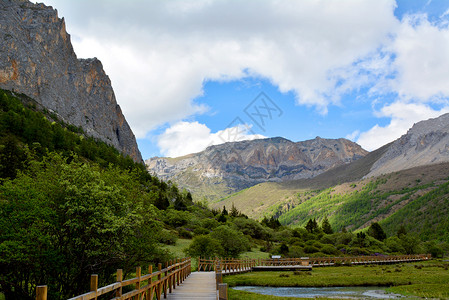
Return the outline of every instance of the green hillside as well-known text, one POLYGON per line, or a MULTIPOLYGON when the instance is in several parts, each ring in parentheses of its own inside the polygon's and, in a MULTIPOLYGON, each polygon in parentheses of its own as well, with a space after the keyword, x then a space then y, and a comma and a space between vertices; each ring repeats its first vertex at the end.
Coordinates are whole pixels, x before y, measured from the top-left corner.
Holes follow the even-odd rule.
POLYGON ((383 155, 388 148, 388 144, 350 164, 339 166, 315 177, 310 179, 305 179, 282 182, 265 182, 231 195, 209 205, 214 208, 231 207, 229 206, 234 205, 242 212, 251 217, 259 220, 265 217, 277 216, 284 212, 289 210, 297 205, 297 200, 298 194, 304 194, 304 198, 311 197, 312 191, 325 189, 342 183, 359 180, 368 173, 373 163, 383 155))
POLYGON ((400 226, 405 226, 407 231, 415 232, 424 240, 434 239, 448 241, 449 224, 447 220, 449 205, 449 192, 448 188, 449 182, 449 163, 430 166, 420 167, 365 180, 342 184, 324 190, 298 193, 295 207, 284 213, 279 206, 279 220, 284 224, 304 226, 310 218, 322 219, 327 216, 333 228, 339 230, 343 228, 354 230, 365 228, 373 221, 380 221, 388 233, 392 234, 398 230, 400 226))

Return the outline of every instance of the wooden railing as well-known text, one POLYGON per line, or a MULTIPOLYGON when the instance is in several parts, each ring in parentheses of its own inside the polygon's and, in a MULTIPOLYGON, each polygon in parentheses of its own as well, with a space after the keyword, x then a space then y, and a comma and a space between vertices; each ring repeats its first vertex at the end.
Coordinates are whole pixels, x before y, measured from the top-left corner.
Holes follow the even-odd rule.
POLYGON ((297 265, 318 267, 336 265, 340 265, 374 264, 408 262, 427 260, 431 258, 431 254, 420 254, 416 255, 403 255, 387 256, 383 255, 373 256, 336 257, 321 257, 299 258, 284 258, 262 259, 210 259, 198 258, 198 271, 212 271, 216 270, 217 263, 220 262, 220 268, 225 274, 243 272, 250 270, 253 266, 292 266, 297 265))
MULTIPOLYGON (((171 293, 173 289, 184 281, 191 272, 191 261, 189 257, 181 260, 166 262, 166 268, 162 269, 162 264, 158 263, 158 270, 154 273, 151 264, 148 268, 148 274, 142 275, 140 266, 136 268, 136 277, 127 280, 123 280, 123 272, 121 269, 117 270, 117 278, 116 282, 100 288, 98 286, 98 275, 91 275, 90 287, 91 291, 87 293, 68 299, 71 300, 82 300, 97 299, 98 296, 111 293, 111 299, 116 300, 121 300, 134 298, 137 299, 153 299, 155 295, 157 299, 160 300, 163 293, 165 299, 168 293, 171 293), (134 285, 132 290, 124 294, 122 292, 123 287, 134 285)), ((47 300, 47 286, 38 286, 36 292, 36 300, 47 300)))
POLYGON ((309 258, 310 264, 315 267, 334 265, 346 265, 369 264, 384 264, 404 262, 409 262, 427 260, 431 258, 431 254, 420 254, 416 255, 402 255, 386 256, 382 255, 374 256, 365 256, 343 257, 327 257, 309 258))

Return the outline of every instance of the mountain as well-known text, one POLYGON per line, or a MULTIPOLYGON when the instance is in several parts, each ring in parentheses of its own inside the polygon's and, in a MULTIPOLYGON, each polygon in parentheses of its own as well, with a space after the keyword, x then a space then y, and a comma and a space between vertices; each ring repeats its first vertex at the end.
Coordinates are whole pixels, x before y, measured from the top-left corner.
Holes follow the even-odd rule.
POLYGON ((309 179, 302 179, 280 182, 264 182, 228 196, 218 201, 211 204, 211 208, 220 209, 224 206, 229 207, 233 205, 241 212, 255 219, 261 219, 265 216, 279 216, 297 206, 298 194, 308 193, 312 195, 311 191, 318 191, 349 182, 360 180, 369 172, 373 164, 387 151, 390 143, 378 149, 351 163, 338 166, 309 179))
POLYGON ((24 94, 32 98, 48 110, 67 123, 83 128, 84 132, 90 136, 98 138, 115 147, 123 153, 129 155, 136 161, 143 161, 133 133, 116 101, 110 80, 103 69, 101 62, 97 59, 77 59, 70 40, 70 35, 66 32, 64 19, 59 18, 56 10, 43 4, 34 4, 28 1, 20 0, 0 0, 0 88, 24 94))
POLYGON ((327 216, 334 229, 346 228, 356 230, 365 228, 375 221, 380 222, 390 236, 403 225, 409 231, 415 232, 424 240, 435 239, 449 241, 449 223, 446 218, 449 208, 449 156, 447 152, 449 141, 447 136, 449 125, 449 115, 445 114, 437 118, 419 122, 412 127, 407 133, 397 140, 378 149, 353 162, 333 168, 313 178, 281 182, 264 182, 229 196, 210 205, 214 208, 229 207, 233 205, 241 212, 257 219, 265 217, 275 216, 284 224, 304 226, 311 217, 320 221, 327 216))
POLYGON ((406 230, 420 235, 423 240, 435 239, 449 241, 449 223, 447 217, 449 210, 449 162, 431 165, 421 166, 379 176, 341 184, 320 190, 304 190, 296 194, 287 211, 284 205, 280 205, 274 210, 277 214, 281 223, 286 224, 304 226, 309 219, 315 218, 321 221, 326 216, 334 228, 338 230, 345 228, 353 230, 359 230, 367 227, 374 222, 379 222, 389 235, 394 235, 401 226, 405 226, 406 230))
POLYGON ((281 182, 303 178, 312 178, 334 167, 346 164, 361 158, 368 153, 358 145, 346 139, 323 139, 319 137, 311 140, 296 143, 283 138, 272 138, 228 143, 212 146, 201 152, 177 158, 152 158, 146 161, 148 170, 164 180, 170 180, 177 183, 181 187, 188 189, 198 198, 205 197, 210 201, 217 200, 222 197, 263 182, 281 182))
POLYGON ((401 136, 398 140, 394 141, 388 149, 379 160, 374 163, 367 177, 390 173, 414 167, 445 162, 449 162, 449 114, 445 114, 437 118, 419 122, 415 124, 405 135, 401 136))

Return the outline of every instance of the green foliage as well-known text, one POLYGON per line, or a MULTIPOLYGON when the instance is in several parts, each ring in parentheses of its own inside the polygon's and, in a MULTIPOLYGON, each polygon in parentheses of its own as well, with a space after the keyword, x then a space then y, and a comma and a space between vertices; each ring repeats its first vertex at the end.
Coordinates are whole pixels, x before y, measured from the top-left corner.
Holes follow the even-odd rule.
POLYGON ((236 217, 238 218, 234 218, 233 223, 237 228, 240 231, 244 234, 250 236, 255 239, 264 240, 268 239, 271 235, 269 230, 258 222, 254 220, 245 218, 243 217, 236 217))
POLYGON ((200 235, 194 237, 192 242, 189 247, 185 249, 185 253, 191 257, 195 257, 212 258, 217 256, 221 256, 225 251, 218 240, 213 238, 209 235, 200 235))
POLYGON ((223 248, 224 251, 221 254, 221 256, 226 257, 239 257, 240 254, 250 249, 249 242, 245 236, 240 232, 225 225, 221 225, 213 230, 210 234, 212 238, 217 240, 223 248))
POLYGON ((89 274, 98 273, 102 284, 111 280, 116 268, 122 268, 129 272, 136 264, 142 265, 162 259, 163 255, 157 243, 162 224, 155 220, 158 213, 156 208, 150 204, 150 195, 143 194, 142 186, 137 179, 138 174, 112 167, 104 169, 97 165, 89 165, 79 161, 76 156, 70 162, 58 154, 52 154, 41 161, 30 161, 30 167, 14 179, 5 181, 0 187, 0 243, 1 287, 7 298, 33 296, 35 286, 44 282, 49 285, 50 298, 67 298, 86 290, 89 274))
MULTIPOLYGON (((62 153, 66 157, 70 157, 73 152, 105 167, 111 163, 125 169, 132 169, 139 168, 145 171, 145 166, 139 163, 135 163, 130 157, 126 157, 121 154, 113 147, 93 138, 83 136, 82 130, 71 125, 66 124, 58 120, 51 122, 47 119, 52 115, 54 119, 56 114, 50 114, 46 117, 39 111, 34 110, 33 105, 24 105, 20 99, 14 96, 8 91, 0 90, 0 138, 1 144, 6 145, 12 142, 10 136, 14 137, 14 145, 10 145, 4 149, 0 155, 12 155, 7 150, 13 148, 23 148, 23 145, 27 145, 31 149, 40 157, 44 156, 47 152, 57 151, 62 153)), ((9 158, 17 163, 12 166, 20 171, 23 168, 16 161, 23 161, 22 153, 18 150, 14 156, 9 158)), ((7 177, 14 178, 5 174, 3 178, 7 177)), ((24 102, 31 101, 27 97, 24 102)))
POLYGON ((380 241, 382 241, 386 239, 386 234, 381 226, 376 222, 375 222, 371 224, 368 230, 368 234, 374 238, 380 241))
POLYGON ((9 92, 0 90, 0 290, 9 299, 33 299, 37 284, 48 284, 50 299, 60 299, 83 293, 89 289, 89 275, 93 273, 99 274, 100 284, 110 283, 117 268, 124 269, 125 275, 139 265, 161 262, 169 257, 160 244, 174 244, 178 236, 192 236, 192 229, 199 226, 194 220, 213 216, 206 208, 194 205, 190 192, 180 191, 173 183, 166 183, 150 175, 143 164, 134 162, 130 157, 125 157, 114 148, 105 143, 83 135, 82 130, 59 121, 55 113, 39 112, 32 100, 22 95, 20 99, 9 92), (167 212, 158 211, 170 208, 167 212))
POLYGON ((265 216, 261 222, 261 224, 262 224, 268 227, 273 229, 277 229, 281 227, 281 224, 277 218, 273 218, 275 217, 273 216, 269 219, 266 217, 265 216))
POLYGON ((333 233, 333 229, 332 228, 327 217, 327 216, 323 219, 321 227, 324 233, 328 234, 332 234, 333 233))
POLYGON ((310 233, 318 233, 319 231, 319 227, 317 222, 316 219, 309 219, 308 223, 306 224, 305 229, 310 233))
POLYGON ((423 240, 436 240, 442 242, 449 242, 449 220, 447 217, 449 213, 449 180, 431 191, 423 195, 418 197, 390 216, 380 222, 388 234, 392 234, 396 233, 400 235, 407 231, 417 235, 423 240))

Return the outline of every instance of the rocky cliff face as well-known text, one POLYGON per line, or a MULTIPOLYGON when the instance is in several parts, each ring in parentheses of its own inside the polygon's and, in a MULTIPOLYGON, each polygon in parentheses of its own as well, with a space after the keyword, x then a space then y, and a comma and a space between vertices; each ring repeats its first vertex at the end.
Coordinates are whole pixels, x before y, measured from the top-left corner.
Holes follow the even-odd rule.
POLYGON ((105 74, 101 62, 97 59, 77 59, 71 44, 70 35, 66 32, 64 20, 58 18, 57 11, 42 4, 34 4, 28 1, 20 0, 0 0, 0 88, 21 92, 34 99, 48 109, 54 112, 66 122, 83 128, 88 135, 98 138, 115 147, 122 152, 129 155, 136 161, 142 161, 135 138, 116 101, 109 77, 105 74))
POLYGON ((152 158, 146 161, 148 170, 165 180, 171 180, 199 195, 213 200, 265 181, 284 181, 303 178, 310 178, 322 173, 333 167, 354 161, 368 153, 358 145, 348 140, 342 139, 324 139, 317 137, 316 139, 295 143, 283 138, 275 138, 229 143, 208 147, 205 151, 178 158, 152 158))
POLYGON ((449 162, 449 114, 445 114, 437 118, 419 122, 414 125, 407 133, 397 140, 393 142, 384 155, 377 161, 373 165, 367 177, 390 173, 415 167, 444 162, 449 162))

